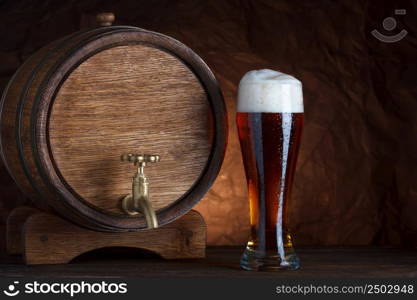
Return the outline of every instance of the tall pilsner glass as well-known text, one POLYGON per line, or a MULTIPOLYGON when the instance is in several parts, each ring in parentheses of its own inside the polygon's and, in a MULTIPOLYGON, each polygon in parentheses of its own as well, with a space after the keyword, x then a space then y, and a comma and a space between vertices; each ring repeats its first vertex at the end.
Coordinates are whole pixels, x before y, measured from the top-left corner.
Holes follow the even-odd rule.
POLYGON ((251 235, 241 259, 241 267, 248 270, 266 270, 297 269, 301 264, 293 248, 291 235, 288 226, 288 203, 291 199, 291 188, 299 149, 303 123, 303 104, 302 83, 294 77, 272 70, 265 69, 248 72, 241 80, 239 86, 237 112, 237 124, 247 183, 250 208, 251 235))

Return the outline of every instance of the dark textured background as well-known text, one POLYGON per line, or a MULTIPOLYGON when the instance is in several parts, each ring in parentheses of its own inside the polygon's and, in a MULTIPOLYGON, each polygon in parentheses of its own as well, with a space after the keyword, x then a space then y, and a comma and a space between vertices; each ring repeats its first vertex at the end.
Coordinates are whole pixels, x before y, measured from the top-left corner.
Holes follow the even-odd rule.
MULTIPOLYGON (((132 1, 74 0, 58 1, 0 0, 0 91, 4 88, 12 74, 28 56, 45 44, 89 25, 96 12, 111 11, 117 15, 116 24, 132 25, 167 34, 185 43, 206 60, 220 81, 229 111, 231 134, 225 162, 221 174, 209 194, 197 207, 204 215, 209 227, 209 244, 244 244, 248 235, 248 218, 245 181, 234 121, 236 89, 239 79, 248 70, 267 67, 295 75, 303 82, 306 120, 291 206, 291 215, 296 244, 325 245, 397 245, 417 247, 417 62, 416 57, 417 1, 324 1, 233 0, 205 1, 188 0, 182 1, 132 1), (380 42, 369 33, 374 29, 391 35, 405 28, 409 33, 403 40, 392 44, 380 42), (383 19, 394 15, 394 9, 407 9, 406 16, 396 16, 398 27, 390 33, 381 28, 383 19)), ((7 211, 24 200, 3 166, 0 166, 0 209, 3 225, 7 211)))

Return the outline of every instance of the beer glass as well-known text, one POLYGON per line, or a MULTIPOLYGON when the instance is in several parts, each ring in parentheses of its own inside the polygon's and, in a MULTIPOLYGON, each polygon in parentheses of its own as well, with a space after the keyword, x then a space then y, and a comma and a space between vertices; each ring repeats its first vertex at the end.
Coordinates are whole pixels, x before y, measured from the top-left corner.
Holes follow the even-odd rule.
POLYGON ((242 79, 239 85, 237 111, 237 126, 247 182, 250 212, 251 235, 241 259, 241 267, 247 270, 266 270, 297 269, 301 264, 293 248, 290 231, 288 227, 288 215, 287 210, 291 195, 291 189, 300 142, 303 124, 303 99, 301 82, 291 76, 276 71, 264 69, 248 72, 242 79))

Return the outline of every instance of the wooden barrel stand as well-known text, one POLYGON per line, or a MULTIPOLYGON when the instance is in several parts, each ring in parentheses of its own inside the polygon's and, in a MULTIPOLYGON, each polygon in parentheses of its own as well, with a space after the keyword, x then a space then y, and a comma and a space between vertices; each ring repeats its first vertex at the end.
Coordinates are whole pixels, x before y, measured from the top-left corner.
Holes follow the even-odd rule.
POLYGON ((126 232, 101 232, 84 228, 69 222, 56 215, 46 213, 31 207, 23 206, 14 209, 9 215, 7 221, 7 249, 9 254, 22 255, 26 264, 34 265, 39 264, 65 264, 81 254, 97 249, 109 247, 120 247, 139 248, 153 252, 165 259, 194 258, 205 258, 206 238, 206 225, 202 216, 197 211, 192 210, 173 222, 155 229, 126 232))

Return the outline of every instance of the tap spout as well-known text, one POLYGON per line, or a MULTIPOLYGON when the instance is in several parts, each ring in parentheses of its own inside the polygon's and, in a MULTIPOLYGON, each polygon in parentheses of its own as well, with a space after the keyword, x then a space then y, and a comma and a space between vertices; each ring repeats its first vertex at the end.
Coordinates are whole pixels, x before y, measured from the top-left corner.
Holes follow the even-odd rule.
MULTIPOLYGON (((145 217, 148 229, 154 228, 158 228, 158 222, 155 211, 152 206, 149 196, 149 183, 147 178, 144 173, 144 168, 146 165, 146 160, 136 160, 135 163, 137 166, 137 170, 136 174, 132 177, 132 194, 126 196, 123 200, 122 205, 123 209, 127 214, 131 215, 135 215, 141 212, 145 217)), ((159 155, 157 160, 159 162, 159 155)))

